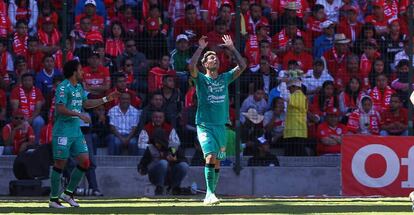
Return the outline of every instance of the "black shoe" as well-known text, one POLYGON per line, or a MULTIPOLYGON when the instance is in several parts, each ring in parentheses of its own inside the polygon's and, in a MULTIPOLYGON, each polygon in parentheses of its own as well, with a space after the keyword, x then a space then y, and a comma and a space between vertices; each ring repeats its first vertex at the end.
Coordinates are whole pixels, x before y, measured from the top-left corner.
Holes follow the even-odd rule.
POLYGON ((153 194, 158 195, 164 195, 164 187, 162 186, 156 186, 155 193, 153 194))
POLYGON ((171 194, 174 195, 181 195, 181 188, 179 187, 175 187, 173 188, 172 189, 171 194))

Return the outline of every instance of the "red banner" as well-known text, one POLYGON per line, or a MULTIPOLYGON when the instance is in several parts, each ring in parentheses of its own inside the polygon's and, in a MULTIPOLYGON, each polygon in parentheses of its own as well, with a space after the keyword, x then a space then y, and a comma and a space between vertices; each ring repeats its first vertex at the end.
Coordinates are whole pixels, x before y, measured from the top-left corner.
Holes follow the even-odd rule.
POLYGON ((369 136, 348 136, 344 137, 341 151, 342 155, 342 195, 349 196, 367 196, 378 195, 390 197, 403 196, 408 196, 409 193, 414 190, 414 137, 391 137, 369 136))

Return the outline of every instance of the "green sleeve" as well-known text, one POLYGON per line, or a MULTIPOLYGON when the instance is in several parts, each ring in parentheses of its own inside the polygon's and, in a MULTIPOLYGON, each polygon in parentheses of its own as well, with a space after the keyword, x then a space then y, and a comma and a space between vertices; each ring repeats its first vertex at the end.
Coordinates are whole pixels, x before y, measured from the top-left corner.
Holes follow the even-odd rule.
POLYGON ((234 73, 235 73, 238 67, 236 67, 227 72, 223 74, 225 77, 225 78, 227 85, 228 85, 234 81, 236 79, 232 78, 234 77, 234 73))
POLYGON ((66 105, 67 103, 68 98, 67 96, 66 87, 63 85, 61 85, 57 87, 55 95, 56 100, 55 101, 56 104, 62 104, 66 105))

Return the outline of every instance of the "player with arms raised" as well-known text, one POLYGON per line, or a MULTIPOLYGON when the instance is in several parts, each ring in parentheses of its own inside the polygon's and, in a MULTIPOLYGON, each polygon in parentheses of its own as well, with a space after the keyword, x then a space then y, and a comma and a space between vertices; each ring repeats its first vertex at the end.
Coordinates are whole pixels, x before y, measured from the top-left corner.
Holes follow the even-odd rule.
POLYGON ((83 176, 85 171, 89 168, 89 159, 87 146, 80 128, 80 119, 86 123, 91 123, 91 119, 87 116, 81 114, 82 108, 88 109, 93 108, 113 100, 119 96, 119 92, 114 92, 107 96, 100 99, 87 99, 86 95, 80 83, 83 75, 82 67, 77 60, 68 61, 64 66, 64 72, 65 80, 57 86, 55 95, 56 99, 56 110, 54 122, 52 142, 53 152, 54 164, 51 176, 51 190, 49 207, 54 208, 66 208, 60 203, 59 198, 63 200, 74 207, 80 207, 73 197, 73 193, 83 176), (59 195, 61 178, 61 174, 70 155, 74 157, 78 160, 78 166, 73 170, 68 184, 64 192, 59 195))
POLYGON ((229 119, 229 106, 228 85, 238 77, 239 77, 246 67, 245 61, 235 47, 230 36, 226 35, 221 39, 225 42, 221 46, 227 48, 233 53, 237 63, 236 67, 229 71, 219 75, 218 71, 220 63, 216 53, 212 51, 205 52, 201 60, 201 63, 206 72, 205 74, 199 72, 197 68, 197 63, 204 49, 207 47, 206 36, 202 36, 199 41, 199 46, 190 61, 190 73, 196 87, 196 92, 198 99, 198 107, 196 115, 197 135, 206 161, 205 168, 205 173, 207 192, 204 200, 204 204, 209 205, 219 204, 219 201, 215 195, 215 190, 219 177, 220 163, 225 157, 226 142, 225 125, 229 119))

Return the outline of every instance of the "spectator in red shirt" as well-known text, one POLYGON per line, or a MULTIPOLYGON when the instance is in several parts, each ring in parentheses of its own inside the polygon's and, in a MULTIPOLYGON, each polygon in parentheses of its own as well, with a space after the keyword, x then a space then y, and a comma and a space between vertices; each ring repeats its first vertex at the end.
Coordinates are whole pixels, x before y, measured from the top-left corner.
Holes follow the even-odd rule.
POLYGON ((112 22, 117 21, 119 21, 122 25, 125 30, 127 36, 134 37, 139 31, 139 23, 137 19, 133 16, 133 9, 131 6, 125 5, 121 7, 121 13, 116 17, 112 20, 112 22))
POLYGON ((388 110, 389 108, 390 103, 391 95, 395 93, 395 92, 388 84, 388 79, 386 75, 384 74, 378 74, 376 78, 376 83, 377 81, 376 87, 370 90, 369 96, 372 98, 373 106, 374 110, 378 111, 379 113, 383 113, 383 112, 388 110))
MULTIPOLYGON (((276 54, 280 54, 285 53, 290 50, 292 49, 292 40, 297 37, 302 37, 304 38, 302 39, 307 39, 305 33, 298 29, 296 23, 292 21, 288 21, 285 28, 284 28, 278 33, 272 36, 272 42, 273 50, 274 48, 276 54)), ((305 44, 305 46, 309 47, 309 41, 305 40, 304 40, 305 44)))
POLYGON ((201 20, 197 18, 196 8, 194 5, 190 4, 186 6, 185 11, 185 17, 179 19, 175 22, 174 27, 174 38, 177 38, 178 35, 183 34, 187 35, 189 39, 191 46, 193 46, 197 45, 198 41, 203 34, 204 36, 207 32, 207 27, 205 23, 201 20))
POLYGON ((384 60, 380 58, 378 58, 374 60, 372 64, 372 68, 371 71, 368 76, 369 84, 370 87, 372 88, 376 86, 376 80, 375 80, 377 75, 380 74, 386 74, 388 78, 389 75, 387 71, 388 69, 384 68, 386 67, 384 60))
POLYGON ((320 119, 317 121, 324 121, 323 119, 325 115, 327 110, 330 108, 338 108, 339 104, 338 103, 338 96, 334 87, 334 82, 332 81, 325 81, 322 86, 321 90, 320 91, 313 99, 312 106, 311 104, 310 110, 313 115, 318 119, 320 119))
POLYGON ((214 31, 210 31, 206 36, 207 36, 208 48, 213 51, 216 52, 217 56, 219 59, 220 65, 219 72, 220 74, 228 70, 231 66, 231 61, 230 56, 226 53, 228 53, 227 49, 225 49, 220 46, 222 43, 222 37, 225 35, 229 35, 233 38, 235 37, 234 36, 232 32, 230 32, 226 25, 226 22, 222 19, 217 19, 215 22, 215 29, 214 31))
POLYGON ((120 55, 124 52, 125 46, 123 39, 125 35, 125 32, 120 22, 116 21, 111 23, 110 29, 110 33, 109 38, 106 39, 105 48, 105 54, 109 55, 110 57, 115 58, 119 55, 120 55))
POLYGON ((34 132, 36 137, 35 142, 37 145, 40 134, 41 129, 45 124, 44 120, 40 114, 43 106, 45 102, 45 100, 40 90, 34 86, 34 79, 33 75, 29 73, 22 74, 21 81, 22 83, 18 85, 13 89, 11 93, 10 98, 11 109, 14 111, 20 109, 23 111, 24 115, 30 125, 31 124, 33 126, 34 132))
POLYGON ((12 155, 12 154, 16 155, 23 151, 25 151, 29 145, 34 145, 35 141, 35 136, 32 128, 29 124, 25 119, 25 115, 22 110, 18 109, 13 111, 12 115, 13 115, 11 123, 4 126, 2 130, 2 137, 4 141, 5 149, 3 154, 8 155, 12 155))
POLYGON ((148 75, 148 92, 152 93, 153 92, 161 88, 162 86, 162 82, 163 76, 167 75, 174 76, 176 75, 176 72, 170 68, 170 59, 168 55, 164 55, 160 60, 157 66, 153 67, 150 71, 148 75))
POLYGON ((40 51, 39 46, 39 42, 37 37, 29 37, 28 42, 28 48, 26 60, 27 60, 27 66, 29 70, 36 72, 36 73, 40 71, 42 66, 42 60, 44 56, 44 54, 40 51))
POLYGON ((250 69, 251 68, 256 67, 260 62, 261 55, 259 45, 260 47, 260 43, 264 40, 271 41, 271 39, 269 36, 270 25, 266 22, 261 22, 256 25, 256 34, 254 35, 250 35, 247 41, 245 46, 244 55, 247 57, 250 69))
POLYGON ((361 31, 358 38, 357 39, 353 45, 352 50, 354 54, 361 55, 363 52, 363 44, 367 41, 371 40, 375 40, 377 43, 377 35, 375 27, 372 23, 366 23, 361 27, 361 31))
POLYGON ((369 82, 369 77, 368 79, 369 74, 372 70, 373 63, 375 59, 380 58, 380 53, 378 52, 378 48, 377 43, 373 40, 369 40, 364 43, 363 48, 364 51, 361 57, 360 62, 360 76, 363 82, 363 85, 364 89, 368 89, 370 87, 369 82))
POLYGON ((0 38, 0 88, 6 88, 10 82, 10 78, 9 73, 13 72, 14 70, 14 65, 12 55, 7 51, 7 47, 8 41, 9 40, 0 38))
MULTIPOLYGON (((136 95, 136 92, 128 88, 127 85, 125 76, 121 74, 118 74, 115 78, 115 87, 108 92, 107 95, 115 91, 117 91, 121 93, 128 93, 130 96, 131 101, 131 105, 137 109, 140 109, 142 103, 140 98, 136 95)), ((119 105, 120 99, 118 98, 112 101, 107 103, 106 108, 108 110, 117 105, 119 105)))
POLYGON ((340 20, 340 21, 337 32, 342 33, 353 42, 355 42, 359 35, 361 30, 362 25, 358 20, 358 15, 359 11, 356 7, 352 6, 350 6, 346 9, 347 14, 346 18, 340 20))
MULTIPOLYGON (((6 38, 13 34, 13 27, 9 18, 6 13, 2 14, 1 12, 0 15, 0 38, 6 38)), ((4 1, 0 1, 0 4, 5 4, 4 1)))
POLYGON ((353 112, 358 109, 358 103, 364 94, 362 90, 361 84, 359 79, 356 77, 352 77, 348 83, 347 84, 344 91, 340 93, 338 100, 340 110, 345 117, 344 122, 347 122, 348 116, 353 112))
POLYGON ((41 131, 39 142, 39 144, 51 144, 52 142, 52 135, 53 125, 53 121, 51 121, 43 127, 41 131))
POLYGON ((98 31, 92 29, 92 23, 90 18, 86 16, 85 16, 80 19, 80 28, 78 29, 74 29, 70 34, 75 51, 75 52, 85 45, 93 45, 99 43, 103 43, 104 41, 102 35, 102 33, 98 31))
POLYGON ((254 3, 250 5, 250 12, 248 15, 245 19, 245 25, 246 30, 249 35, 253 35, 256 34, 256 26, 261 23, 268 23, 268 20, 262 14, 262 9, 260 5, 255 3, 254 3))
MULTIPOLYGON (((333 76, 335 81, 336 87, 339 91, 342 91, 349 82, 352 77, 359 77, 359 58, 356 54, 351 54, 346 57, 346 60, 342 63, 346 64, 345 69, 346 70, 341 69, 340 72, 333 76)), ((331 71, 330 74, 332 74, 331 71)), ((361 88, 362 90, 362 85, 361 88)))
POLYGON ((383 136, 408 136, 408 111, 407 109, 402 107, 401 99, 400 98, 398 94, 393 94, 391 97, 390 105, 390 109, 382 113, 381 118, 381 128, 380 135, 383 136))
POLYGON ((136 86, 138 84, 134 78, 133 69, 133 63, 132 59, 128 58, 125 58, 121 63, 121 67, 119 70, 120 73, 123 74, 126 79, 125 80, 128 88, 132 88, 132 86, 136 86))
POLYGON ((342 137, 348 133, 348 130, 346 126, 339 122, 340 112, 337 108, 332 107, 326 110, 326 121, 322 123, 318 126, 318 132, 317 154, 320 155, 333 154, 337 154, 341 153, 342 137))
MULTIPOLYGON (((272 16, 273 18, 277 17, 276 22, 275 31, 279 33, 282 29, 286 27, 289 21, 293 21, 298 27, 299 29, 303 30, 304 28, 304 23, 303 19, 310 11, 310 9, 306 0, 275 0, 273 6, 273 8, 272 13, 276 12, 277 16, 276 17, 273 13, 272 16)), ((275 19, 272 20, 275 21, 275 19)))
POLYGON ((56 25, 58 22, 58 14, 54 11, 56 11, 51 1, 42 1, 41 4, 39 0, 40 6, 40 11, 37 23, 37 28, 40 29, 46 19, 51 19, 56 25))
POLYGON ((343 34, 335 34, 334 37, 334 47, 324 53, 322 59, 324 60, 325 64, 325 68, 327 68, 329 73, 336 79, 340 73, 345 73, 346 66, 345 59, 348 54, 349 50, 348 48, 350 40, 343 34))
POLYGON ((323 32, 322 33, 321 23, 323 23, 326 19, 326 15, 324 11, 324 6, 319 4, 317 4, 312 7, 312 12, 311 16, 308 17, 306 21, 306 30, 309 32, 311 41, 314 41, 317 37, 321 36, 323 32))
POLYGON ((61 69, 63 66, 63 54, 61 50, 60 45, 61 36, 59 30, 55 27, 55 23, 53 21, 50 17, 47 17, 38 32, 38 36, 40 44, 41 44, 40 49, 41 51, 47 55, 52 55, 55 59, 55 64, 57 68, 61 69))
POLYGON ((87 17, 91 19, 92 25, 92 30, 101 32, 102 33, 104 29, 104 18, 96 13, 96 1, 94 0, 86 0, 84 6, 84 12, 76 16, 75 21, 75 28, 79 29, 80 27, 80 22, 83 17, 87 17))
POLYGON ((377 34, 382 35, 388 33, 388 20, 392 17, 387 17, 384 12, 383 2, 379 3, 377 3, 381 1, 378 1, 378 0, 372 4, 373 8, 373 14, 366 17, 365 20, 366 23, 370 23, 374 25, 376 30, 377 34))
POLYGON ((167 45, 167 40, 165 35, 160 32, 160 24, 159 19, 151 18, 150 18, 146 20, 146 29, 140 37, 138 45, 138 49, 142 51, 150 62, 150 63, 154 63, 163 56, 163 55, 168 54, 167 45))
POLYGON ((29 36, 28 32, 28 28, 27 23, 26 23, 23 21, 18 21, 16 24, 16 31, 13 36, 12 50, 13 50, 14 55, 21 55, 26 56, 27 50, 27 44, 29 36))
POLYGON ((6 92, 2 89, 0 89, 0 126, 3 126, 5 121, 6 121, 6 117, 7 103, 7 97, 6 92))
POLYGON ((88 58, 88 62, 89 66, 83 68, 84 73, 83 74, 84 85, 84 89, 90 93, 90 97, 93 98, 101 98, 105 96, 106 91, 110 89, 111 81, 109 72, 108 68, 105 67, 101 65, 99 65, 99 54, 95 51, 93 51, 88 58))
POLYGON ((304 39, 300 37, 297 37, 292 40, 293 44, 292 50, 287 52, 285 56, 283 58, 283 69, 287 70, 288 66, 288 62, 292 60, 296 60, 299 64, 301 70, 306 71, 310 69, 312 69, 313 61, 313 56, 303 50, 305 49, 304 45, 304 39))

